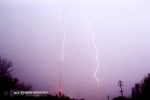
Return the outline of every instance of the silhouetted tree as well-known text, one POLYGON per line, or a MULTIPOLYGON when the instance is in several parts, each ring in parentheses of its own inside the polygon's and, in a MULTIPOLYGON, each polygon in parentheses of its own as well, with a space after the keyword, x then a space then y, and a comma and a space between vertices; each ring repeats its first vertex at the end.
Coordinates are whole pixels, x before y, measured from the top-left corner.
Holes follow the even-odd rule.
POLYGON ((55 92, 55 95, 56 97, 61 99, 70 100, 70 98, 64 94, 60 92, 59 91, 57 95, 55 92))
MULTIPOLYGON (((18 79, 13 77, 11 74, 11 71, 14 70, 10 68, 14 65, 10 62, 12 61, 8 61, 8 60, 1 57, 0 58, 0 98, 4 96, 4 92, 7 91, 9 92, 11 90, 18 90, 27 91, 32 90, 32 85, 30 84, 26 84, 23 82, 19 83, 19 80, 18 79)), ((24 98, 24 96, 16 96, 12 98, 15 98, 24 99, 31 100, 29 99, 34 100, 44 100, 42 99, 47 100, 45 99, 50 100, 72 100, 71 98, 60 92, 59 91, 57 95, 55 92, 55 95, 47 94, 49 95, 42 97, 44 96, 35 97, 37 96, 28 97, 24 98)), ((83 100, 85 99, 81 99, 79 100, 83 100)))
POLYGON ((4 92, 7 91, 9 92, 11 90, 26 90, 27 91, 32 89, 32 85, 30 84, 26 84, 22 82, 23 83, 19 83, 19 80, 17 78, 13 78, 11 74, 12 68, 11 70, 12 64, 12 63, 6 59, 1 57, 0 58, 0 96, 4 96, 4 92))
POLYGON ((132 94, 131 95, 133 100, 138 100, 139 99, 140 100, 141 96, 142 92, 141 94, 141 89, 140 84, 136 83, 134 87, 132 89, 132 94))
POLYGON ((128 97, 122 97, 121 96, 113 98, 113 100, 130 100, 130 98, 128 97))
POLYGON ((142 83, 136 83, 134 87, 132 88, 132 92, 131 96, 132 100, 150 100, 150 74, 149 74, 146 76, 145 77, 141 82, 142 83))
POLYGON ((13 67, 12 66, 12 63, 6 59, 5 59, 1 57, 0 58, 0 78, 3 77, 10 76, 10 72, 13 70, 9 68, 13 67))

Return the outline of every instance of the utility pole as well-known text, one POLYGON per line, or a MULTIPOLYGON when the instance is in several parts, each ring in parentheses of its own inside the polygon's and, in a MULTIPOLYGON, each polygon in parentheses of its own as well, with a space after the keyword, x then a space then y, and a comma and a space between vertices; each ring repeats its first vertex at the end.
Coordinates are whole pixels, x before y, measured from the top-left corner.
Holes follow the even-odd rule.
POLYGON ((110 97, 108 94, 107 99, 109 100, 109 96, 110 97))
POLYGON ((122 98, 123 96, 123 92, 125 91, 122 90, 123 82, 120 80, 119 79, 118 86, 120 86, 121 90, 122 91, 118 91, 121 92, 122 98))

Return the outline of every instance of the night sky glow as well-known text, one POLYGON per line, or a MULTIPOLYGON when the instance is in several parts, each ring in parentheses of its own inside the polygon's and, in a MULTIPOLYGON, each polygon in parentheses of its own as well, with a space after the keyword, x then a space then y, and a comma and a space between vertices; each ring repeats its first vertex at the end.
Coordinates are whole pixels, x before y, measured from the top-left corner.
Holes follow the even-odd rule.
POLYGON ((109 94, 111 99, 116 96, 120 96, 120 88, 118 85, 119 80, 123 81, 124 96, 130 96, 132 88, 136 82, 140 82, 142 78, 150 72, 150 9, 150 1, 146 0, 0 0, 0 56, 4 57, 12 61, 13 65, 13 70, 12 74, 20 80, 33 85, 33 90, 40 91, 48 91, 51 95, 60 91, 72 98, 83 98, 86 100, 106 100, 109 94))

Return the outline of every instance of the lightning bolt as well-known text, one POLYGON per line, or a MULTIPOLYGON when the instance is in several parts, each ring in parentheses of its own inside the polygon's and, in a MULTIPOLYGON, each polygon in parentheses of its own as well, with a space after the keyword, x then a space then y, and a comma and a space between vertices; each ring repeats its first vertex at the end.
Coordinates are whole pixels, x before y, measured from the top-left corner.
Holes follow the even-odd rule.
POLYGON ((136 18, 146 19, 150 19, 150 17, 138 16, 133 16, 124 20, 107 20, 103 18, 105 17, 98 15, 93 17, 92 17, 90 21, 90 22, 96 19, 97 18, 101 19, 103 22, 107 22, 114 23, 118 22, 119 23, 123 23, 128 22, 136 18))
POLYGON ((59 5, 55 0, 51 0, 56 4, 58 12, 58 16, 57 17, 61 28, 63 32, 63 36, 62 45, 61 55, 60 64, 60 73, 59 80, 60 78, 59 83, 58 92, 61 92, 62 90, 61 86, 62 84, 62 63, 64 59, 64 52, 65 44, 65 40, 66 32, 61 20, 62 18, 61 17, 61 13, 59 5))
POLYGON ((97 63, 97 67, 94 73, 95 78, 97 81, 98 83, 99 81, 99 80, 96 75, 97 72, 99 68, 99 60, 98 62, 99 54, 98 49, 95 43, 95 35, 92 31, 90 27, 91 27, 90 21, 89 23, 88 21, 87 27, 89 31, 92 35, 92 43, 96 51, 96 57, 95 58, 97 63))
POLYGON ((115 21, 110 20, 106 20, 101 16, 97 15, 97 16, 91 18, 90 22, 89 20, 86 27, 83 29, 87 29, 85 28, 88 27, 87 28, 92 35, 92 42, 90 42, 89 38, 90 38, 87 32, 86 32, 88 39, 89 43, 92 43, 96 51, 96 57, 95 57, 97 64, 97 68, 94 73, 94 75, 97 81, 99 82, 98 78, 97 78, 96 74, 99 68, 99 64, 98 60, 99 56, 98 49, 95 43, 95 34, 91 29, 90 27, 93 26, 89 23, 91 22, 97 18, 99 18, 104 22, 115 22, 113 23, 117 22, 122 23, 128 22, 136 18, 150 19, 150 17, 136 16, 131 17, 125 20, 113 20, 115 21))
MULTIPOLYGON (((99 55, 98 48, 95 42, 95 34, 92 30, 91 27, 91 25, 92 27, 91 22, 97 18, 100 18, 102 21, 107 22, 118 22, 122 23, 130 21, 134 19, 135 18, 150 18, 148 17, 134 16, 125 20, 112 20, 114 21, 110 20, 105 20, 102 16, 98 15, 93 17, 89 20, 88 21, 84 29, 86 30, 87 29, 89 33, 89 34, 86 32, 88 38, 88 42, 92 44, 96 52, 96 56, 94 57, 96 61, 97 65, 97 67, 93 74, 95 78, 98 83, 98 89, 100 88, 99 81, 98 77, 96 75, 100 67, 99 60, 99 55), (92 41, 90 41, 90 38, 92 38, 92 41), (89 36, 90 34, 91 36, 91 37, 89 36)), ((61 13, 59 5, 55 0, 51 0, 56 4, 58 10, 58 14, 59 13, 57 17, 61 28, 63 32, 62 48, 61 52, 60 67, 60 75, 59 86, 58 91, 61 92, 62 90, 61 91, 62 79, 62 63, 64 59, 64 55, 65 41, 66 32, 63 24, 62 23, 61 13)), ((99 98, 100 100, 100 95, 98 91, 99 98)))
POLYGON ((95 42, 95 34, 92 30, 91 27, 91 25, 92 27, 91 22, 97 18, 101 19, 103 22, 107 22, 114 23, 118 22, 119 23, 123 23, 128 22, 136 18, 150 19, 149 17, 138 16, 134 16, 126 19, 127 20, 107 20, 102 17, 103 16, 97 15, 95 16, 90 19, 88 17, 86 6, 87 2, 86 1, 88 0, 84 0, 85 3, 83 4, 85 4, 84 7, 85 5, 84 9, 86 17, 86 18, 88 21, 84 28, 84 30, 87 36, 88 42, 88 43, 93 45, 96 51, 96 56, 94 57, 97 63, 97 67, 95 71, 94 72, 94 76, 98 83, 98 92, 99 90, 98 95, 100 100, 100 89, 99 91, 100 86, 98 76, 97 78, 96 74, 98 71, 100 67, 99 60, 98 62, 99 56, 98 48, 95 42), (86 30, 87 28, 89 32, 89 35, 86 30), (90 42, 90 37, 92 37, 92 39, 90 42))
POLYGON ((98 58, 99 60, 99 55, 98 48, 95 42, 95 33, 91 30, 91 26, 90 21, 89 21, 86 26, 86 27, 91 35, 92 35, 92 41, 90 42, 89 38, 90 38, 87 32, 85 33, 87 34, 89 43, 91 43, 94 47, 96 51, 96 55, 95 58, 97 65, 97 67, 95 71, 94 70, 94 74, 93 74, 98 83, 98 97, 100 100, 100 89, 99 91, 100 86, 98 76, 97 78, 96 74, 98 71, 100 66, 99 62, 98 58))
MULTIPOLYGON (((95 33, 91 30, 91 26, 92 26, 90 22, 95 18, 90 19, 92 20, 89 20, 86 7, 85 6, 84 9, 86 14, 86 18, 88 21, 85 26, 84 29, 85 32, 87 36, 88 43, 93 45, 96 51, 96 56, 94 57, 96 61, 97 65, 97 67, 93 74, 98 84, 98 99, 100 100, 100 85, 98 77, 97 78, 96 74, 98 71, 100 66, 99 61, 99 55, 98 48, 95 42, 95 33), (90 42, 90 36, 91 34, 92 39, 90 42), (86 30, 88 30, 90 34, 89 35, 86 30)), ((86 3, 84 3, 85 5, 86 6, 86 3)), ((83 1, 86 2, 86 1, 87 0, 83 1)))
MULTIPOLYGON (((119 23, 123 23, 131 21, 136 18, 146 19, 150 19, 150 17, 136 16, 131 17, 124 20, 106 20, 101 16, 98 15, 93 17, 87 22, 87 24, 84 29, 85 30, 86 30, 86 28, 87 28, 89 32, 92 36, 92 41, 90 41, 90 35, 85 31, 86 32, 88 38, 88 42, 92 44, 94 47, 96 51, 96 55, 95 58, 97 63, 97 67, 95 71, 94 72, 94 76, 98 83, 98 90, 100 87, 99 80, 97 76, 96 75, 96 74, 98 71, 100 67, 99 60, 98 62, 99 55, 98 48, 95 42, 95 34, 92 30, 91 27, 91 25, 92 27, 91 22, 97 18, 101 19, 103 22, 107 22, 114 23, 118 22, 119 23)), ((100 98, 100 94, 98 94, 99 96, 99 100, 100 98)))
MULTIPOLYGON (((95 42, 95 33, 91 30, 91 26, 90 22, 94 20, 92 19, 96 19, 95 18, 94 16, 91 20, 89 20, 86 7, 87 6, 86 3, 84 3, 85 5, 84 10, 86 14, 86 18, 88 21, 84 28, 86 34, 88 39, 88 43, 91 43, 94 47, 96 51, 96 57, 95 58, 97 63, 97 67, 94 73, 94 76, 98 83, 99 81, 99 80, 96 75, 97 72, 99 68, 99 60, 98 62, 99 54, 98 49, 95 42), (86 28, 87 28, 89 32, 92 36, 92 41, 90 41, 90 37, 86 30, 86 28)), ((85 2, 88 0, 84 0, 84 2, 85 2)))

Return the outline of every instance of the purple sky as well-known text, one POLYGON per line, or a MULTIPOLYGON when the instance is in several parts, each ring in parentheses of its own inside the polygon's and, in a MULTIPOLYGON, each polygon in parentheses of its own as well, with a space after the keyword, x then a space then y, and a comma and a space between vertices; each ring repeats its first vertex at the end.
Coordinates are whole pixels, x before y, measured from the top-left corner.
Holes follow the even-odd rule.
POLYGON ((150 9, 150 2, 147 0, 0 0, 0 56, 4 57, 12 61, 13 65, 13 76, 17 77, 21 81, 33 84, 33 90, 49 91, 50 94, 58 93, 60 61, 62 57, 62 48, 64 47, 64 52, 63 54, 64 58, 62 62, 62 92, 72 98, 84 98, 87 100, 91 100, 98 99, 98 83, 94 75, 99 63, 99 69, 96 74, 100 84, 100 99, 103 100, 107 99, 107 95, 110 95, 110 100, 115 96, 120 96, 120 88, 117 81, 121 80, 125 83, 123 83, 124 96, 130 96, 131 92, 131 88, 135 83, 140 81, 150 70, 150 9), (64 30, 65 32, 65 36, 64 45, 63 42, 64 30), (98 64, 96 58, 97 54, 98 50, 98 64), (93 39, 93 34, 94 36, 94 42, 93 39))

